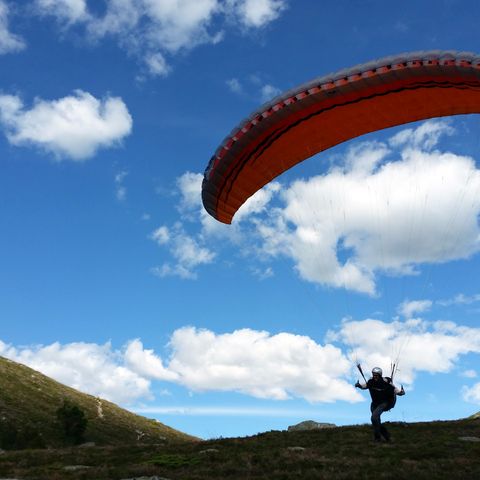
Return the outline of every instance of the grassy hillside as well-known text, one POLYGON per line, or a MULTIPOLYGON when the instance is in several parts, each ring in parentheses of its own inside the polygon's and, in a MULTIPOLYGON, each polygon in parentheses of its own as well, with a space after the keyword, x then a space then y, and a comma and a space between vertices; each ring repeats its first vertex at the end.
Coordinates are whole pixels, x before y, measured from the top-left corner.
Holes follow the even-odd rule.
POLYGON ((56 413, 66 400, 72 405, 78 406, 84 413, 88 422, 84 437, 86 442, 93 442, 97 445, 111 445, 193 440, 194 438, 175 430, 156 421, 139 416, 120 408, 112 403, 83 393, 63 385, 28 367, 0 357, 0 439, 16 435, 18 444, 24 447, 59 447, 65 444, 63 430, 56 413))
POLYGON ((372 479, 391 478, 409 480, 478 480, 480 476, 480 420, 468 419, 457 421, 404 424, 396 423, 389 426, 394 442, 387 444, 376 444, 371 441, 371 427, 366 425, 297 432, 274 431, 246 438, 221 439, 202 442, 186 442, 153 446, 139 446, 76 448, 56 450, 35 450, 7 452, 0 456, 0 477, 45 480, 93 479, 99 480, 147 477, 175 480, 248 479, 280 480, 293 479, 303 480, 324 479, 372 479))

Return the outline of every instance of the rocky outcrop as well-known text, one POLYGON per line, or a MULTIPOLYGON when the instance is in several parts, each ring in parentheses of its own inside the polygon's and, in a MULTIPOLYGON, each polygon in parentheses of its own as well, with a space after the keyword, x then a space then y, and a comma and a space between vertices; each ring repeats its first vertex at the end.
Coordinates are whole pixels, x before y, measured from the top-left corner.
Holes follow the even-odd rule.
POLYGON ((304 421, 299 423, 299 424, 291 426, 288 427, 288 431, 299 431, 312 430, 330 428, 335 428, 336 426, 335 424, 331 423, 320 423, 315 421, 309 420, 308 421, 304 421))

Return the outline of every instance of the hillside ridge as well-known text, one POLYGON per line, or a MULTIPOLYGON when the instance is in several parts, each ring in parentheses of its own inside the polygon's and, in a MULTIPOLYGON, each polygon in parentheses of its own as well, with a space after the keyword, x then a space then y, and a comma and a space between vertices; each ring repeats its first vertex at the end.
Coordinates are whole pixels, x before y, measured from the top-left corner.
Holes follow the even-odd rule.
POLYGON ((153 419, 146 418, 128 411, 109 401, 84 393, 62 384, 27 366, 0 356, 0 441, 6 442, 5 437, 25 437, 27 443, 24 447, 59 447, 64 445, 63 432, 57 417, 57 410, 66 402, 79 408, 84 414, 87 420, 85 435, 85 442, 92 442, 98 445, 111 445, 177 442, 198 440, 197 438, 171 428, 153 419))

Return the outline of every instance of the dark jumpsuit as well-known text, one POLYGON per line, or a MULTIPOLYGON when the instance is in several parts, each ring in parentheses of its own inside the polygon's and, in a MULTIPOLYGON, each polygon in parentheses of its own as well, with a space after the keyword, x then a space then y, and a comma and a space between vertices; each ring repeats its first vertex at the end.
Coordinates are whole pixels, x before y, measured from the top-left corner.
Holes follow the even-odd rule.
POLYGON ((372 413, 371 418, 371 422, 373 427, 375 440, 380 440, 382 436, 387 440, 390 440, 390 436, 387 430, 381 423, 381 414, 386 411, 390 410, 395 404, 396 397, 395 394, 395 387, 389 377, 382 378, 376 382, 372 379, 369 379, 366 385, 370 393, 372 401, 370 408, 372 413))

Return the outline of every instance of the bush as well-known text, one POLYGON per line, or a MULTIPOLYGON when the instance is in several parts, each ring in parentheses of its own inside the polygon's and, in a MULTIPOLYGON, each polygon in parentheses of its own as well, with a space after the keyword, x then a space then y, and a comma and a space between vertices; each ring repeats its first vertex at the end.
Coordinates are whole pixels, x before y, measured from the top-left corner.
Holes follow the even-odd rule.
POLYGON ((64 440, 69 444, 77 445, 84 442, 84 435, 88 421, 83 411, 77 406, 72 404, 66 400, 64 400, 63 406, 57 409, 57 416, 63 431, 64 440))

